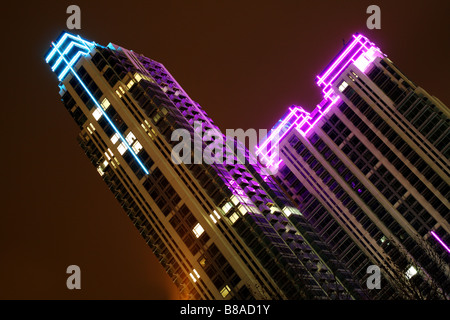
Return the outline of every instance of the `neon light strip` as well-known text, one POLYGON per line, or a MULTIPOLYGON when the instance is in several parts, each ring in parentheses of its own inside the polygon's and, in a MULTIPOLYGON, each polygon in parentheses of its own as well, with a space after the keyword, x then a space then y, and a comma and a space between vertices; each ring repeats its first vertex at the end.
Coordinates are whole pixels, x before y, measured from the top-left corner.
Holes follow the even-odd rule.
POLYGON ((442 240, 434 231, 430 231, 431 235, 444 247, 447 251, 448 252, 450 253, 450 249, 442 240))
MULTIPOLYGON (((286 124, 291 118, 293 115, 293 113, 290 113, 275 130, 271 135, 272 136, 279 133, 286 124)), ((262 145, 263 146, 258 147, 257 150, 256 154, 258 155, 260 153, 260 149, 265 148, 269 142, 271 140, 267 139, 262 145)))
POLYGON ((347 47, 347 48, 341 55, 333 64, 326 72, 321 78, 318 75, 319 81, 316 83, 319 85, 324 82, 325 78, 331 73, 344 58, 348 53, 359 41, 360 38, 361 40, 362 35, 360 35, 354 39, 350 46, 347 47))
MULTIPOLYGON (((273 165, 274 160, 276 153, 270 155, 270 151, 274 148, 278 146, 280 142, 288 133, 294 126, 298 128, 302 126, 306 123, 308 123, 308 120, 311 119, 310 114, 299 107, 294 108, 289 108, 290 112, 282 121, 277 129, 272 132, 264 142, 262 146, 258 148, 256 154, 261 154, 263 159, 269 160, 266 166, 269 167, 273 165), (279 138, 278 135, 281 130, 281 126, 285 127, 286 125, 295 115, 296 118, 289 127, 288 126, 279 138), (263 150, 263 147, 267 146, 270 141, 271 145, 270 150, 263 150), (298 111, 301 114, 297 114, 298 111)), ((279 161, 276 165, 277 167, 281 162, 279 161)))
MULTIPOLYGON (((299 119, 301 117, 297 117, 297 118, 282 134, 281 136, 276 143, 272 143, 270 148, 266 152, 268 153, 262 158, 265 158, 270 152, 273 148, 275 148, 278 143, 286 134, 290 129, 290 128, 294 126, 299 119)), ((286 119, 288 120, 287 122, 294 116, 296 116, 295 112, 297 111, 296 109, 291 112, 289 117, 286 119)), ((283 127, 285 127, 287 123, 285 123, 283 127)), ((280 130, 276 133, 278 134, 281 130, 280 130)))
MULTIPOLYGON (((273 148, 277 147, 279 144, 293 127, 297 128, 307 122, 307 118, 310 116, 306 116, 306 118, 303 114, 299 116, 298 116, 296 120, 290 125, 282 135, 281 138, 280 136, 274 144, 273 142, 271 147, 263 157, 263 159, 268 157, 267 156, 273 148), (299 119, 303 119, 300 122, 299 121, 298 123, 299 119)), ((267 165, 268 166, 270 167, 273 163, 276 153, 272 153, 274 154, 270 155, 269 160, 270 160, 267 165)), ((292 111, 294 112, 294 113, 299 110, 297 109, 292 111)))
POLYGON ((307 136, 306 135, 310 130, 310 129, 314 127, 317 122, 329 111, 331 107, 337 103, 340 99, 340 98, 338 95, 335 100, 333 100, 331 104, 324 110, 326 111, 321 112, 320 116, 311 124, 310 125, 308 129, 304 132, 299 131, 303 136, 307 136))
MULTIPOLYGON (((342 67, 334 76, 328 83, 328 85, 332 85, 331 84, 342 72, 349 64, 354 62, 354 61, 358 59, 354 57, 362 51, 363 51, 363 47, 360 47, 352 56, 352 57, 348 59, 348 60, 342 67)), ((365 53, 363 52, 360 55, 365 53)))
MULTIPOLYGON (((149 172, 142 163, 138 156, 135 154, 131 147, 126 140, 119 131, 108 116, 100 105, 89 90, 81 79, 72 67, 68 64, 67 60, 63 57, 64 62, 67 64, 70 70, 88 94, 99 110, 100 110, 116 133, 117 133, 122 141, 126 146, 143 170, 148 176, 149 172)), ((62 56, 62 54, 52 41, 52 44, 59 54, 62 56)))
POLYGON ((353 41, 348 44, 343 52, 334 60, 329 68, 320 75, 316 77, 318 85, 324 89, 322 91, 324 99, 321 104, 317 106, 313 112, 314 116, 312 117, 302 109, 295 108, 294 110, 289 108, 290 113, 280 120, 278 125, 264 141, 262 145, 256 149, 256 155, 262 154, 262 159, 269 159, 270 161, 266 166, 272 166, 275 154, 271 155, 270 151, 280 143, 292 126, 296 125, 296 129, 302 136, 306 136, 309 131, 318 123, 325 114, 329 112, 330 108, 334 106, 340 101, 340 97, 335 92, 331 86, 336 79, 349 64, 355 64, 358 59, 364 58, 368 61, 367 65, 373 62, 376 57, 384 55, 375 45, 362 35, 353 35, 353 41), (286 129, 284 127, 297 111, 300 111, 301 113, 290 127, 286 129), (279 139, 274 135, 278 135, 281 130, 286 130, 279 139), (263 149, 271 142, 271 147, 268 151, 263 149), (309 123, 313 118, 315 118, 314 123, 309 123), (325 111, 320 110, 326 105, 325 111), (370 51, 370 56, 366 56, 370 51))
MULTIPOLYGON (((78 46, 81 49, 85 49, 88 53, 90 48, 83 44, 82 46, 78 43, 72 41, 66 48, 63 53, 63 55, 66 55, 74 46, 78 46)), ((52 69, 52 71, 56 71, 55 70, 59 65, 62 60, 62 56, 59 57, 59 58, 53 66, 52 69)), ((79 54, 80 52, 76 53, 79 54)))
MULTIPOLYGON (((90 42, 83 39, 78 35, 77 37, 69 33, 65 33, 62 38, 58 41, 57 47, 59 48, 68 37, 69 37, 76 41, 81 41, 87 48, 89 44, 90 45, 92 46, 96 44, 94 42, 90 42)), ((57 52, 55 48, 46 56, 45 60, 48 64, 50 60, 56 52, 57 52)))

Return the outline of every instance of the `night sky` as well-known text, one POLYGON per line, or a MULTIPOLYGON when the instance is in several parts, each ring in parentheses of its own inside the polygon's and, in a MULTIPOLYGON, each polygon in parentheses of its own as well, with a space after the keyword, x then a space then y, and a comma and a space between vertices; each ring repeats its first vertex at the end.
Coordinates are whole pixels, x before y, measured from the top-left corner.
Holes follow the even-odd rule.
POLYGON ((360 32, 377 44, 412 81, 440 99, 446 106, 450 105, 449 74, 450 40, 449 1, 264 1, 36 1, 28 3, 12 1, 2 7, 2 114, 0 118, 2 134, 2 207, 0 215, 0 299, 178 299, 178 293, 171 281, 78 145, 76 139, 79 129, 60 101, 56 77, 45 63, 44 56, 50 44, 66 27, 66 9, 71 3, 81 7, 81 30, 72 30, 85 38, 104 45, 112 42, 163 63, 189 95, 202 106, 221 129, 269 129, 293 103, 310 110, 320 101, 320 90, 315 84, 315 78, 338 52, 353 33, 360 32), (375 3, 381 7, 381 30, 368 30, 366 26, 366 7, 375 3), (66 267, 73 264, 81 267, 81 290, 67 290, 66 285, 66 267))

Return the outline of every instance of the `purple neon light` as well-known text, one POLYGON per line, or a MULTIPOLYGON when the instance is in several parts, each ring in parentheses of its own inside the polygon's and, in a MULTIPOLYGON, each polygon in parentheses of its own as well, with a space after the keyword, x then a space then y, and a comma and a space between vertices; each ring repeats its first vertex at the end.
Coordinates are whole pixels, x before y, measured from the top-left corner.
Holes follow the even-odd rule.
POLYGON ((450 249, 442 240, 434 231, 430 231, 431 235, 446 249, 448 253, 450 253, 450 249))
POLYGON ((354 40, 353 41, 350 45, 348 45, 345 51, 336 59, 332 65, 325 73, 322 77, 318 76, 316 77, 319 79, 317 83, 319 85, 324 82, 324 80, 336 67, 345 57, 348 53, 356 44, 362 36, 363 35, 360 35, 357 37, 356 38, 354 34, 353 36, 354 40))
POLYGON ((357 36, 353 36, 353 41, 348 45, 346 49, 325 72, 322 76, 318 76, 317 84, 324 89, 322 91, 325 98, 331 97, 332 86, 334 82, 350 64, 354 64, 360 71, 365 72, 368 66, 374 61, 376 57, 384 57, 385 55, 372 43, 368 39, 361 35, 357 36))
POLYGON ((303 137, 307 134, 333 106, 337 105, 340 100, 333 87, 335 81, 349 65, 353 64, 363 73, 367 70, 368 66, 378 57, 385 57, 378 47, 367 38, 362 35, 353 35, 353 39, 351 43, 347 44, 346 48, 338 57, 334 59, 330 67, 320 74, 317 78, 317 84, 322 88, 323 100, 312 113, 308 113, 300 107, 289 108, 289 112, 279 121, 279 125, 271 131, 269 135, 261 145, 256 147, 256 154, 267 167, 274 166, 278 166, 281 162, 274 163, 274 159, 277 154, 273 150, 294 126, 303 137), (270 142, 270 149, 266 149, 270 142), (290 123, 288 127, 285 126, 290 123))
MULTIPOLYGON (((268 138, 260 146, 256 148, 256 155, 261 155, 261 161, 267 160, 266 166, 269 167, 273 165, 274 158, 277 154, 276 152, 272 152, 274 148, 278 146, 280 141, 284 138, 291 129, 291 128, 301 126, 310 118, 309 113, 300 107, 289 108, 290 112, 288 114, 281 122, 271 133, 268 138), (270 146, 268 150, 264 150, 268 147, 269 142, 270 146), (288 127, 285 126, 290 123, 288 127), (291 120, 296 117, 293 121, 291 120)), ((279 161, 277 165, 281 162, 279 161)))

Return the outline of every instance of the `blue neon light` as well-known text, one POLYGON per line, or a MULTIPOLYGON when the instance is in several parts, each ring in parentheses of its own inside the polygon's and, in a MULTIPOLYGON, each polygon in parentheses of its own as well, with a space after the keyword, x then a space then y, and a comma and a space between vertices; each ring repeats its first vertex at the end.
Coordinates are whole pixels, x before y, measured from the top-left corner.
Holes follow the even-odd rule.
MULTIPOLYGON (((78 35, 77 37, 69 33, 64 33, 64 34, 61 38, 56 45, 57 48, 60 48, 64 43, 67 38, 71 38, 71 39, 75 40, 70 42, 72 43, 77 43, 80 47, 81 48, 85 48, 89 49, 90 47, 95 46, 95 42, 90 42, 83 39, 78 35)), ((48 63, 56 52, 57 52, 55 48, 47 55, 46 60, 47 64, 48 63)))
POLYGON ((60 56, 53 66, 51 70, 55 71, 59 64, 64 61, 66 65, 65 69, 64 69, 57 78, 61 81, 70 70, 76 78, 89 96, 114 130, 119 136, 122 141, 146 174, 149 174, 149 172, 145 167, 137 155, 122 135, 106 113, 92 94, 82 80, 72 67, 78 60, 81 55, 85 55, 89 54, 90 50, 88 45, 80 46, 82 45, 77 45, 82 51, 78 51, 70 61, 69 63, 63 55, 68 53, 73 46, 72 44, 68 44, 63 54, 59 49, 64 42, 67 38, 69 36, 77 41, 81 40, 85 44, 87 43, 91 45, 95 44, 88 42, 84 40, 79 37, 77 38, 71 35, 66 33, 56 45, 53 41, 52 43, 53 49, 48 55, 45 60, 49 63, 57 51, 60 56), (87 52, 81 52, 85 49, 87 49, 87 52))
POLYGON ((54 48, 50 52, 45 59, 47 63, 51 65, 51 70, 55 72, 60 67, 62 67, 61 64, 64 61, 66 64, 65 68, 60 72, 58 76, 58 80, 62 81, 67 74, 70 69, 70 67, 74 66, 82 55, 87 56, 91 50, 95 45, 95 43, 87 41, 83 39, 79 36, 77 37, 66 32, 56 44, 52 43, 54 48), (52 62, 56 52, 60 55, 56 61, 52 62), (71 50, 76 47, 79 50, 71 50), (61 55, 61 51, 64 47, 64 49, 61 55), (70 62, 66 63, 68 59, 70 62), (67 59, 63 58, 66 57, 67 59))

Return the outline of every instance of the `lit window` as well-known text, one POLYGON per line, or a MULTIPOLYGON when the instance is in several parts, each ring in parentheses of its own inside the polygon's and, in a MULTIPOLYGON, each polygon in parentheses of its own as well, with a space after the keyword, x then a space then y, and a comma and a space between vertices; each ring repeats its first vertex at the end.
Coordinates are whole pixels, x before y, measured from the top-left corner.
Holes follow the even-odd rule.
POLYGON ((88 132, 91 134, 93 133, 89 127, 87 127, 88 132))
POLYGON ((142 78, 140 74, 137 73, 134 75, 134 79, 135 78, 137 82, 140 82, 142 78))
POLYGON ((231 290, 229 286, 227 285, 225 285, 225 286, 220 292, 223 298, 227 297, 231 290))
POLYGON ((410 279, 415 275, 417 274, 417 270, 414 266, 410 266, 408 270, 406 272, 406 274, 405 274, 408 279, 410 279))
POLYGON ((239 218, 238 214, 237 213, 233 213, 229 218, 232 224, 234 224, 239 218))
POLYGON ((104 153, 106 158, 108 159, 106 160, 110 160, 111 158, 109 154, 107 153, 109 152, 106 152, 104 153))
POLYGON ((94 131, 95 131, 95 128, 93 124, 91 122, 90 124, 91 130, 94 131))
POLYGON ((284 207, 282 211, 283 211, 284 214, 288 217, 292 214, 302 215, 300 211, 296 208, 285 206, 287 207, 284 207))
POLYGON ((196 269, 193 269, 193 271, 197 278, 198 280, 200 277, 200 276, 196 269))
POLYGON ((141 144, 137 141, 136 141, 132 147, 132 148, 136 154, 140 152, 139 151, 143 148, 141 144))
POLYGON ((92 113, 95 119, 96 120, 100 119, 101 115, 102 117, 102 112, 97 108, 92 112, 94 113, 92 113))
POLYGON ((127 141, 130 146, 136 139, 135 135, 130 131, 126 137, 126 141, 127 141))
POLYGON ((125 93, 124 89, 120 86, 119 85, 119 89, 123 95, 124 93, 125 95, 125 93))
POLYGON ((386 236, 383 236, 380 240, 381 243, 384 243, 386 240, 386 236))
POLYGON ((210 217, 214 223, 215 225, 217 222, 218 221, 214 218, 213 214, 210 214, 210 217))
POLYGON ((112 157, 113 155, 113 153, 109 147, 108 150, 107 150, 112 157))
POLYGON ((189 274, 191 278, 193 281, 194 282, 198 281, 197 280, 191 272, 190 274, 189 274))
POLYGON ((220 220, 221 216, 218 214, 216 210, 213 210, 213 212, 217 219, 220 220))
POLYGON ((241 215, 245 215, 247 213, 247 209, 243 206, 241 205, 238 207, 239 211, 243 214, 241 215))
POLYGON ((117 90, 115 91, 119 98, 122 98, 122 94, 117 90))
POLYGON ((130 80, 127 85, 127 88, 130 89, 131 89, 131 87, 136 83, 132 80, 130 80))
POLYGON ((122 142, 118 147, 118 152, 119 150, 120 155, 123 155, 127 149, 126 145, 124 145, 126 144, 122 142))
POLYGON ((116 132, 111 138, 111 142, 114 144, 119 140, 119 136, 116 132))
POLYGON ((234 194, 231 198, 231 200, 235 206, 236 205, 239 204, 239 200, 238 199, 234 194))
POLYGON ((103 177, 104 173, 103 170, 99 167, 98 166, 97 170, 101 177, 102 175, 103 177))
POLYGON ((102 101, 101 105, 104 110, 107 110, 110 105, 110 103, 108 99, 106 98, 102 101))
POLYGON ((192 230, 196 237, 198 238, 203 234, 204 230, 202 226, 198 223, 197 224, 193 229, 194 230, 192 230))
POLYGON ((338 88, 340 92, 343 92, 348 85, 349 84, 345 81, 343 81, 339 87, 340 88, 338 88))
POLYGON ((153 118, 154 123, 158 123, 158 121, 159 121, 161 117, 159 113, 157 113, 153 118))
POLYGON ((226 213, 228 213, 231 208, 232 208, 232 204, 231 202, 227 202, 222 208, 222 210, 226 213))
POLYGON ((107 160, 103 160, 105 161, 97 167, 97 170, 102 177, 104 174, 104 170, 108 165, 109 164, 107 160))

